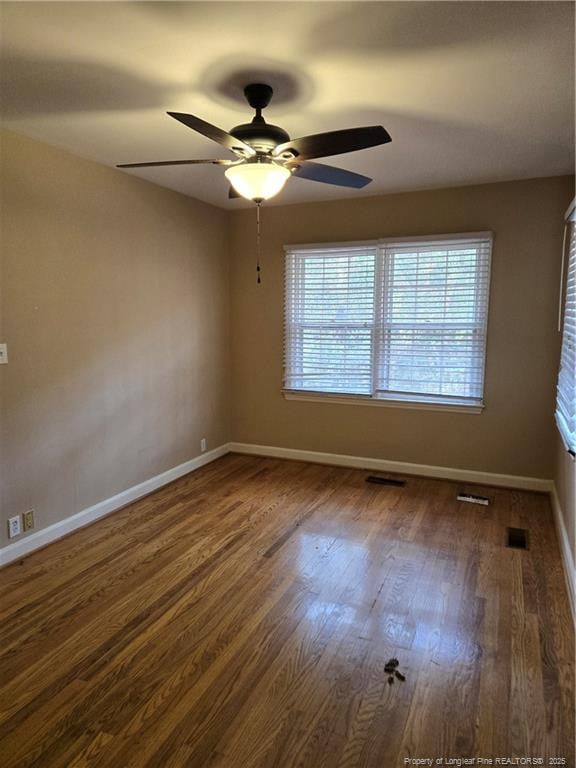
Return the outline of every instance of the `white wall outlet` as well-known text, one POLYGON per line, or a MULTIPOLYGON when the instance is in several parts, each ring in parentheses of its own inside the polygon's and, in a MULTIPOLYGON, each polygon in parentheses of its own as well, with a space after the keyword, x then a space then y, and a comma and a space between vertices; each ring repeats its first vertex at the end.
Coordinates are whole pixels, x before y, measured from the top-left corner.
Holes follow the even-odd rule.
POLYGON ((7 344, 5 343, 0 343, 0 364, 8 363, 8 355, 7 344))
POLYGON ((17 537, 21 534, 21 520, 19 515, 17 515, 8 519, 8 534, 10 539, 17 537))
POLYGON ((207 443, 206 438, 202 438, 200 442, 200 446, 201 452, 205 452, 207 449, 207 443))

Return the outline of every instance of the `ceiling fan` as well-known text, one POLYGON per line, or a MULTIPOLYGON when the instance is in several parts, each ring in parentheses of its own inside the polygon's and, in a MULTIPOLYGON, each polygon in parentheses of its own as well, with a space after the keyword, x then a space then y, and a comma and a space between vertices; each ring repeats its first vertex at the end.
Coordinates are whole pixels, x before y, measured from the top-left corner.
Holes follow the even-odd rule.
POLYGON ((369 177, 331 166, 310 161, 314 159, 355 151, 391 142, 391 137, 382 126, 359 127, 323 133, 292 139, 284 129, 266 122, 261 111, 269 105, 274 90, 269 84, 255 83, 244 87, 244 94, 249 104, 256 112, 251 122, 236 126, 227 132, 193 115, 175 112, 167 112, 170 116, 228 149, 236 155, 236 159, 209 159, 165 161, 121 164, 117 168, 129 168, 197 164, 213 164, 227 167, 225 174, 231 184, 229 197, 241 196, 258 204, 278 194, 291 175, 314 181, 351 188, 362 188, 372 181, 369 177))

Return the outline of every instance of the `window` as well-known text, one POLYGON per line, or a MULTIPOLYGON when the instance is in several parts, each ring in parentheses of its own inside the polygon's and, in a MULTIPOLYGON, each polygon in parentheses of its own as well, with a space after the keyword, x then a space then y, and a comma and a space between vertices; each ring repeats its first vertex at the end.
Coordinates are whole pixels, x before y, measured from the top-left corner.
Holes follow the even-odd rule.
POLYGON ((574 455, 576 451, 576 230, 576 213, 572 205, 567 220, 567 227, 569 247, 565 298, 564 305, 562 342, 560 366, 557 391, 556 420, 567 449, 574 455))
POLYGON ((488 233, 420 239, 384 240, 376 242, 327 246, 290 246, 286 248, 286 290, 284 391, 288 394, 320 393, 333 396, 354 396, 368 399, 478 407, 482 406, 491 247, 493 237, 488 233))

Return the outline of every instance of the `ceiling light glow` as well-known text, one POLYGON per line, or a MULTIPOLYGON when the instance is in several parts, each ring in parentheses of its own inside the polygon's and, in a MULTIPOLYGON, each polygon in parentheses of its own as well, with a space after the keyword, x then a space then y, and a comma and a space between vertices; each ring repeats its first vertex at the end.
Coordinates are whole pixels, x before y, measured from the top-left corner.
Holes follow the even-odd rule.
POLYGON ((285 167, 271 162, 249 162, 231 166, 225 171, 225 175, 238 194, 251 201, 258 202, 269 199, 279 193, 292 173, 285 167))

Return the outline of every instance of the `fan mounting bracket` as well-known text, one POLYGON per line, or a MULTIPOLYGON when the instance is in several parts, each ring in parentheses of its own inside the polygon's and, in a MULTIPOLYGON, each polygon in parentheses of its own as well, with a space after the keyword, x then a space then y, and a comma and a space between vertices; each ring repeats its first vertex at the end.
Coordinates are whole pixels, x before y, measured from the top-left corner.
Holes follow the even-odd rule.
POLYGON ((244 94, 250 106, 254 109, 259 111, 267 107, 271 100, 273 95, 273 89, 270 85, 262 83, 253 83, 245 86, 244 90, 244 94))

